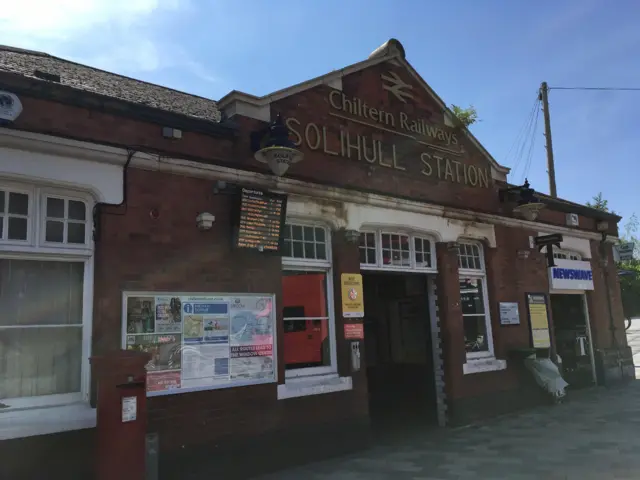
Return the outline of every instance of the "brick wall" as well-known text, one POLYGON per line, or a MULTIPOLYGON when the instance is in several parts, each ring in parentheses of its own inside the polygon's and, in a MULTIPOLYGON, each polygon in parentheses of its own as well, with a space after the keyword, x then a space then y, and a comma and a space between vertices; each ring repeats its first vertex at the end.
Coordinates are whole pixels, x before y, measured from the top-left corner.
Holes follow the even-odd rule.
MULTIPOLYGON (((94 328, 93 346, 95 355, 121 347, 122 331, 122 294, 123 290, 186 292, 274 292, 280 305, 281 293, 281 258, 257 253, 232 250, 230 236, 230 196, 213 194, 212 182, 170 174, 130 169, 127 207, 112 209, 102 216, 102 235, 96 251, 94 328), (211 230, 202 233, 196 228, 195 216, 204 210, 216 215, 216 222, 211 230), (154 220, 149 213, 155 208, 160 216, 154 220)), ((354 377, 355 391, 277 401, 276 384, 233 388, 149 398, 149 430, 160 434, 162 449, 180 449, 201 444, 218 444, 300 426, 358 420, 367 416, 365 375, 361 374, 354 377)), ((343 271, 354 271, 353 258, 357 262, 357 246, 345 244, 341 235, 335 234, 336 278, 343 271)), ((338 344, 340 374, 349 375, 346 341, 338 344)), ((278 317, 279 377, 282 384, 284 377, 282 354, 283 323, 278 317)), ((342 338, 342 320, 337 318, 338 337, 342 338)), ((341 300, 336 294, 336 305, 341 300)))
MULTIPOLYGON (((500 214, 509 214, 498 201, 497 185, 492 184, 487 188, 465 186, 461 183, 437 179, 436 175, 426 176, 421 174, 420 154, 425 151, 432 151, 410 139, 404 140, 394 134, 381 132, 330 115, 328 99, 329 87, 319 86, 275 103, 272 107, 273 115, 280 112, 284 117, 293 116, 301 122, 302 128, 309 122, 328 127, 328 150, 336 151, 340 128, 346 128, 354 135, 358 134, 390 144, 396 144, 398 160, 407 170, 403 171, 352 159, 347 159, 325 154, 322 147, 316 152, 304 147, 305 160, 289 169, 287 177, 368 191, 372 191, 467 209, 500 214)), ((127 116, 107 113, 95 108, 83 107, 20 95, 25 110, 10 128, 154 152, 164 155, 261 172, 268 172, 268 168, 254 160, 250 145, 250 132, 266 127, 263 122, 240 116, 232 117, 239 134, 234 138, 222 138, 195 131, 183 130, 183 139, 164 139, 161 134, 162 126, 172 126, 162 122, 154 123, 127 116)), ((443 122, 442 113, 426 93, 415 91, 418 105, 401 104, 380 87, 379 76, 390 67, 382 65, 343 78, 343 87, 346 95, 357 95, 366 99, 369 105, 386 109, 398 115, 401 110, 436 123, 443 122)), ((450 159, 481 167, 488 166, 487 160, 459 131, 457 135, 466 153, 450 159)), ((565 214, 547 209, 540 214, 541 221, 565 226, 565 214)), ((594 229, 594 220, 580 215, 580 229, 594 229)), ((612 225, 610 233, 616 234, 616 227, 612 225)), ((0 87, 4 83, 0 74, 0 87)))
MULTIPOLYGON (((420 159, 422 153, 427 152, 433 155, 442 155, 456 161, 482 168, 488 168, 488 160, 456 129, 446 129, 454 133, 467 150, 462 156, 449 155, 427 147, 411 138, 357 123, 365 118, 351 115, 356 121, 350 121, 334 115, 344 113, 331 108, 329 98, 331 87, 322 85, 278 101, 272 105, 272 114, 280 113, 284 118, 296 118, 295 128, 304 138, 306 126, 313 122, 326 137, 326 143, 321 141, 318 150, 312 150, 303 142, 301 148, 305 155, 305 160, 291 168, 289 175, 329 183, 347 185, 354 188, 466 208, 472 205, 474 209, 484 211, 498 211, 500 207, 498 200, 497 187, 491 184, 489 188, 465 186, 463 182, 438 179, 436 163, 430 176, 421 173, 424 166, 420 159), (348 131, 353 145, 357 135, 365 138, 369 148, 374 139, 387 146, 395 145, 397 163, 403 170, 384 165, 391 165, 391 150, 383 151, 384 160, 372 162, 365 160, 363 152, 359 157, 353 148, 349 159, 326 152, 340 152, 340 130, 348 131)), ((381 86, 380 75, 392 70, 408 81, 408 71, 384 63, 344 77, 342 82, 344 95, 349 98, 356 96, 366 101, 367 105, 394 114, 396 123, 392 130, 404 132, 398 124, 400 112, 406 113, 412 118, 423 118, 441 126, 444 122, 443 113, 433 100, 421 88, 413 87, 414 102, 402 103, 381 86)), ((446 148, 446 141, 430 139, 434 143, 446 148)), ((309 137, 315 141, 315 130, 309 130, 309 137)), ((375 153, 372 149, 367 156, 372 160, 375 153)))
MULTIPOLYGON (((440 308, 447 315, 442 315, 445 344, 445 360, 448 360, 447 393, 450 400, 450 417, 453 423, 463 423, 486 415, 528 405, 537 394, 531 384, 529 375, 509 353, 515 349, 530 347, 529 323, 525 300, 526 292, 549 292, 546 254, 529 249, 529 237, 537 232, 495 225, 497 249, 485 246, 488 292, 496 358, 507 360, 508 369, 501 371, 463 375, 461 364, 464 360, 464 346, 458 338, 462 335, 461 324, 461 313, 458 307, 459 295, 456 291, 457 259, 443 243, 438 246, 439 289, 446 289, 446 302, 440 308), (520 302, 520 325, 500 326, 498 302, 515 302, 520 302), (518 250, 529 250, 529 257, 525 259, 518 256, 518 250)), ((610 244, 606 248, 608 259, 609 292, 605 289, 604 274, 600 259, 600 242, 594 241, 592 245, 592 263, 595 290, 587 293, 590 321, 595 347, 599 349, 608 349, 612 347, 607 294, 611 297, 618 344, 624 347, 626 343, 620 299, 620 290, 610 244)), ((549 308, 550 333, 553 339, 553 316, 549 308)))

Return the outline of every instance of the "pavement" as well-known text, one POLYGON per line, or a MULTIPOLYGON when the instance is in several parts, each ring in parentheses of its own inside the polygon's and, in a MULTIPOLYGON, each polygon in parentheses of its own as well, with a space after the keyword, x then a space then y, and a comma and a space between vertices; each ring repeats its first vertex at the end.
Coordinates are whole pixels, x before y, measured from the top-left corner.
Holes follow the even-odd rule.
MULTIPOLYGON (((359 453, 284 471, 255 480, 376 480, 523 479, 608 479, 640 479, 640 380, 636 380, 627 385, 608 389, 595 387, 586 391, 571 392, 567 401, 561 405, 540 407, 526 412, 497 418, 473 426, 456 429, 441 429, 411 434, 399 440, 389 441, 359 453)), ((640 342, 640 324, 638 334, 640 342)))
POLYGON ((631 320, 630 328, 627 331, 627 340, 628 344, 631 348, 633 356, 634 361, 636 376, 637 379, 640 378, 640 318, 635 318, 631 320))

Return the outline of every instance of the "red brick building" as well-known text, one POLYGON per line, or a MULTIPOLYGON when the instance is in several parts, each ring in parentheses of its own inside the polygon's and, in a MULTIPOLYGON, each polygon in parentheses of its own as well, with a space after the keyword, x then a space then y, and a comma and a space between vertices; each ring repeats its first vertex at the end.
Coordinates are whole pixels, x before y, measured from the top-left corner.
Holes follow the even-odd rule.
POLYGON ((228 461, 239 476, 248 462, 259 470, 365 444, 373 426, 408 423, 441 426, 470 422, 541 401, 521 363, 522 350, 546 343, 562 358, 571 388, 626 376, 628 359, 619 286, 611 252, 620 218, 560 199, 537 195, 545 206, 534 220, 521 219, 507 190, 507 173, 464 127, 407 61, 401 43, 391 39, 362 62, 261 98, 235 91, 216 102, 79 65, 41 53, 0 47, 0 113, 10 120, 0 127, 0 306, 0 451, 2 478, 36 478, 57 468, 75 478, 89 478, 95 452, 96 382, 88 358, 122 348, 140 348, 153 353, 148 382, 148 431, 159 437, 161 479, 206 463, 211 472, 229 466, 221 460, 241 448, 252 448, 251 462, 228 461), (284 238, 278 255, 237 247, 238 199, 245 190, 286 200, 284 238), (279 177, 254 159, 255 139, 280 114, 305 158, 279 177), (555 250, 558 271, 547 268, 547 256, 532 245, 534 236, 562 234, 561 248, 555 250), (356 275, 354 288, 343 287, 343 274, 356 275))

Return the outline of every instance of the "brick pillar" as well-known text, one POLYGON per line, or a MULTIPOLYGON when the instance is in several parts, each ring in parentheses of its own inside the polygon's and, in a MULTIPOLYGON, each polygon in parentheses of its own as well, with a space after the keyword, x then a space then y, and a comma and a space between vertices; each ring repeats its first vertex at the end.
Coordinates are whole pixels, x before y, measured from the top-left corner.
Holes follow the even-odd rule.
POLYGON ((616 266, 613 260, 613 253, 611 244, 603 246, 600 241, 591 241, 592 258, 591 263, 593 272, 594 290, 587 293, 587 297, 592 335, 594 339, 598 379, 601 384, 608 385, 617 383, 622 380, 634 379, 635 375, 632 353, 626 342, 626 333, 624 329, 624 315, 622 307, 619 280, 616 266))
MULTIPOLYGON (((349 341, 344 339, 344 320, 342 316, 342 306, 341 273, 360 273, 359 247, 357 242, 353 243, 347 242, 344 229, 340 229, 332 232, 332 247, 334 282, 334 293, 337 358, 338 366, 338 371, 341 376, 348 376, 352 375, 351 370, 350 348, 349 341)), ((361 371, 355 376, 362 376, 366 378, 364 371, 364 342, 361 342, 361 371)))
POLYGON ((443 356, 445 380, 445 391, 449 400, 454 399, 457 391, 456 386, 461 379, 463 366, 466 360, 459 281, 458 264, 458 251, 456 244, 452 242, 437 242, 436 251, 438 271, 437 281, 438 303, 438 308, 443 346, 443 356))

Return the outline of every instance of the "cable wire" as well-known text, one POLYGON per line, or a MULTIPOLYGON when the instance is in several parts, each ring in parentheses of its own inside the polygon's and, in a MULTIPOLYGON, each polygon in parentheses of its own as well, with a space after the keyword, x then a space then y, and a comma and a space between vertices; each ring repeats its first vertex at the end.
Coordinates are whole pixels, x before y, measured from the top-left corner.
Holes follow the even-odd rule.
POLYGON ((527 132, 530 128, 534 118, 537 107, 540 101, 537 93, 536 98, 530 111, 520 129, 515 139, 504 158, 503 164, 508 164, 511 158, 512 153, 516 153, 514 159, 514 163, 512 168, 512 172, 517 171, 522 159, 523 144, 526 143, 527 132))
POLYGON ((548 90, 582 90, 603 91, 640 91, 640 87, 548 87, 548 90))
POLYGON ((534 103, 534 110, 527 127, 526 133, 518 152, 518 158, 517 162, 519 167, 520 161, 524 160, 523 169, 526 169, 527 164, 527 160, 525 158, 525 152, 527 149, 528 144, 532 141, 532 133, 533 131, 536 111, 540 110, 538 109, 539 102, 534 103))
POLYGON ((531 138, 531 142, 529 146, 528 157, 525 166, 521 181, 522 184, 528 175, 531 165, 533 157, 533 154, 535 150, 536 138, 539 122, 540 111, 541 109, 537 107, 536 116, 534 122, 533 132, 531 138))

